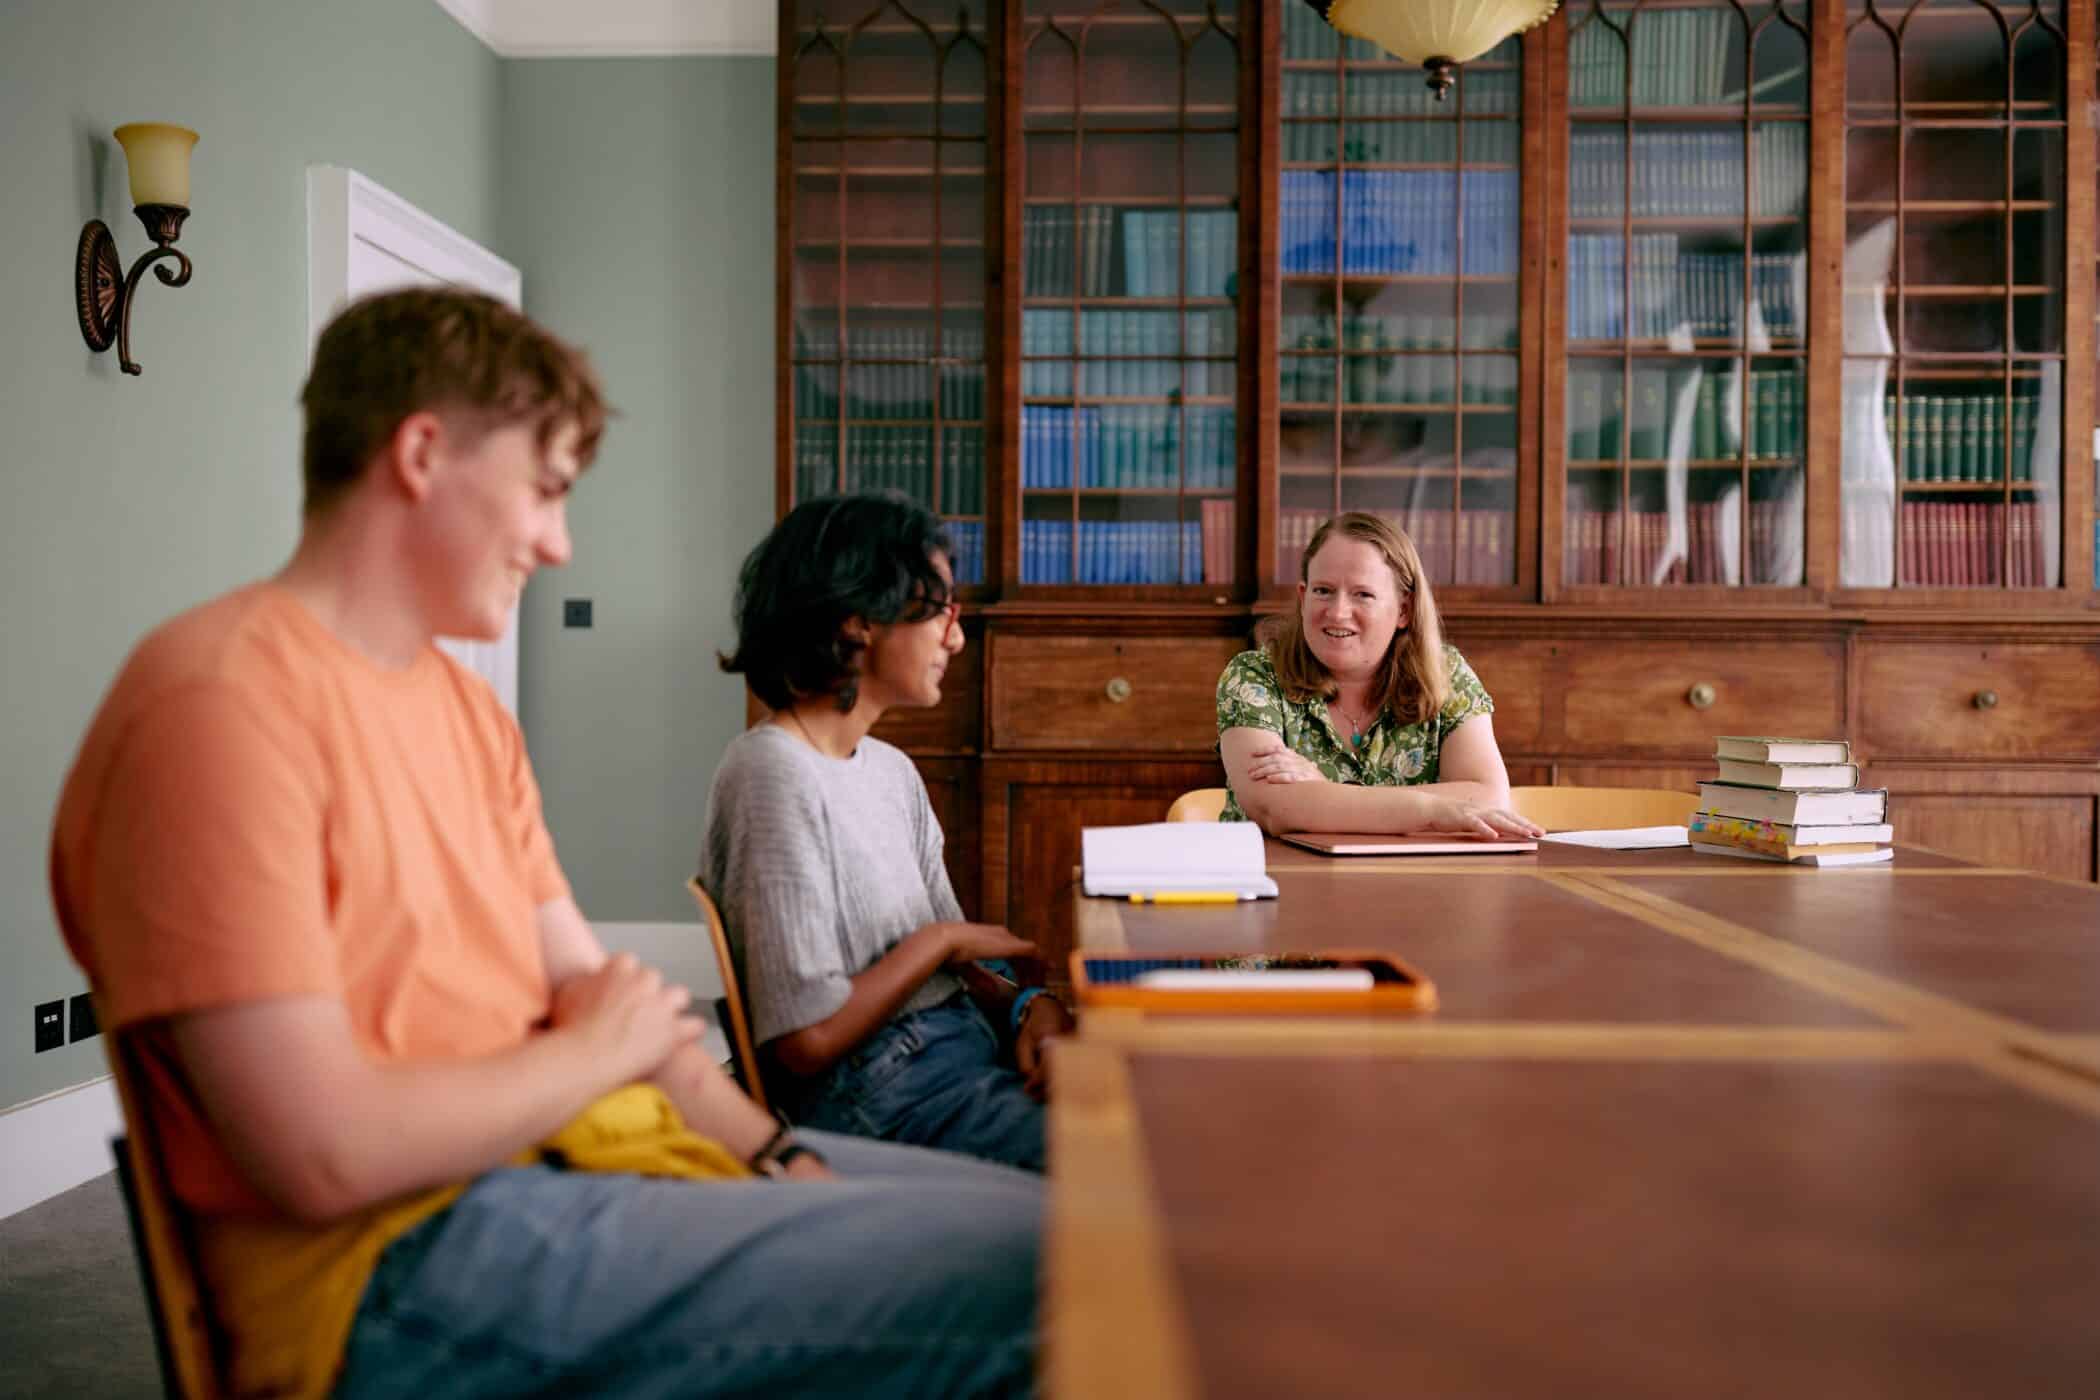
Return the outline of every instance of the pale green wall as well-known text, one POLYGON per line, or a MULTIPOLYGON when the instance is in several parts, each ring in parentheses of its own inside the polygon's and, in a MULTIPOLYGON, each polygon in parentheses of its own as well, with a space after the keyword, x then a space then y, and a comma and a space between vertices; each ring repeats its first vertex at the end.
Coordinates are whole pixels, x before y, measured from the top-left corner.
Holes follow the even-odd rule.
POLYGON ((306 355, 305 168, 313 162, 352 166, 501 254, 511 255, 497 214, 502 63, 428 0, 137 0, 3 0, 0 9, 0 440, 0 1008, 0 1109, 103 1073, 100 1040, 33 1055, 31 1005, 85 989, 60 947, 45 891, 48 821, 63 774, 94 706, 131 644, 158 619, 278 565, 293 543, 297 507, 296 400, 306 355), (148 278, 135 315, 133 349, 144 377, 120 376, 114 353, 90 356, 75 330, 69 267, 81 223, 95 215, 112 225, 127 262, 145 248, 110 129, 135 119, 175 120, 200 130, 185 246, 198 266, 191 286, 171 291, 148 278))
POLYGON ((693 871, 707 786, 722 748, 743 726, 743 686, 717 669, 713 651, 732 642, 729 611, 736 566, 772 521, 774 60, 769 57, 527 61, 506 65, 502 182, 504 253, 522 267, 528 310, 589 348, 618 410, 598 462, 571 498, 574 562, 536 579, 524 600, 520 708, 556 845, 585 911, 597 920, 691 919, 682 881, 693 871), (560 628, 562 598, 594 599, 593 629, 560 628))

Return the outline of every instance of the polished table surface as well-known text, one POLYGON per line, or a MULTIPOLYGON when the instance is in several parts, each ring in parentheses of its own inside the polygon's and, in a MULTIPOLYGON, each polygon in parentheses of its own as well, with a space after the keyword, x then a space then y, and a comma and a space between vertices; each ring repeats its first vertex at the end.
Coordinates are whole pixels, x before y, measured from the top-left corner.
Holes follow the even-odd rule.
POLYGON ((1415 1018, 1200 1019, 1091 1012, 1055 1064, 1049 1383, 1057 1396, 2100 1395, 2100 889, 1900 849, 1891 865, 1817 871, 1673 850, 1613 853, 1545 843, 1537 855, 1332 859, 1269 843, 1281 899, 1233 906, 1138 907, 1073 895, 1080 947, 1166 954, 1374 947, 1399 953, 1438 984, 1440 1010, 1415 1018))

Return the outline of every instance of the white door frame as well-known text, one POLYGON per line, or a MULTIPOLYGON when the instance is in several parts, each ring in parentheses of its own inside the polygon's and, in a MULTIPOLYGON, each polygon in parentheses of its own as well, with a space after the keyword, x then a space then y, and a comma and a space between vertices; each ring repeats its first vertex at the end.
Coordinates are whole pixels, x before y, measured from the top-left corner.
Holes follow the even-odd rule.
MULTIPOLYGON (((309 280, 308 297, 309 356, 323 326, 354 297, 395 284, 442 282, 479 289, 513 307, 521 307, 522 277, 519 269, 352 169, 317 164, 307 171, 309 280)), ((439 645, 488 681, 513 716, 517 708, 518 612, 514 607, 504 635, 496 641, 442 638, 439 645)))

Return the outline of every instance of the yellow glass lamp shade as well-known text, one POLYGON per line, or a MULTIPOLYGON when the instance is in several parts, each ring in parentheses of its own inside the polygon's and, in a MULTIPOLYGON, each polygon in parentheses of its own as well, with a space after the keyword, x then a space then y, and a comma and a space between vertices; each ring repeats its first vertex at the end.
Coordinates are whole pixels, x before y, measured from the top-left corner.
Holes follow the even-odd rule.
POLYGON ((133 204, 190 207, 190 153, 199 138, 195 131, 169 123, 132 123, 117 127, 114 134, 126 152, 133 204))
POLYGON ((1450 85, 1452 67, 1480 57, 1511 36, 1545 22, 1558 7, 1559 0, 1306 0, 1335 30, 1371 42, 1397 57, 1422 64, 1440 100, 1450 85))

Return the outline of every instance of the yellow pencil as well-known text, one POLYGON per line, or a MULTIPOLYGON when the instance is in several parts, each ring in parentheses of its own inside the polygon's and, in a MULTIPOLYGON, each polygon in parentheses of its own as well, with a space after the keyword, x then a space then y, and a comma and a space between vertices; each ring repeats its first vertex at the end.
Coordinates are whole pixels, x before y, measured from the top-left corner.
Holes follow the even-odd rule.
POLYGON ((1242 896, 1232 891, 1163 891, 1149 894, 1133 893, 1127 897, 1132 904, 1215 904, 1240 902, 1242 896))

